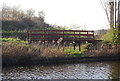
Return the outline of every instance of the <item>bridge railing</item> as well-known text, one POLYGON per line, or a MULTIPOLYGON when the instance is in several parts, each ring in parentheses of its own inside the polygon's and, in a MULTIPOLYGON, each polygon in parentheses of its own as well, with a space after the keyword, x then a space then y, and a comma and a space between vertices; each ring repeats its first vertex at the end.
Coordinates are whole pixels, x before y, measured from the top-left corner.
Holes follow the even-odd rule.
POLYGON ((76 30, 28 30, 26 34, 26 39, 29 41, 54 41, 52 40, 57 41, 61 38, 64 40, 62 41, 87 41, 94 40, 94 31, 90 31, 76 30))

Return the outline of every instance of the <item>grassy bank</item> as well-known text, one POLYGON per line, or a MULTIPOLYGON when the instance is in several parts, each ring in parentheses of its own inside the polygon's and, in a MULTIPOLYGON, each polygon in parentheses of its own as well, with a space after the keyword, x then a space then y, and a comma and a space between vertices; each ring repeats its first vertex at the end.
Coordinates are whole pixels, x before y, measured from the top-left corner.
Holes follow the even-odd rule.
MULTIPOLYGON (((0 40, 4 41, 2 43, 2 52, 3 66, 21 65, 25 64, 28 65, 26 64, 31 64, 37 62, 37 63, 41 61, 42 63, 46 62, 50 62, 50 61, 54 63, 53 61, 56 61, 57 63, 57 58, 61 63, 62 59, 66 59, 66 58, 70 59, 70 58, 74 59, 75 58, 79 58, 79 60, 83 57, 92 57, 101 56, 99 57, 104 56, 113 56, 113 55, 115 56, 120 54, 120 47, 119 45, 116 50, 116 47, 112 48, 113 49, 95 50, 90 50, 89 47, 91 45, 90 43, 82 45, 81 47, 81 51, 78 51, 79 48, 76 48, 76 50, 73 50, 73 47, 69 46, 65 47, 58 44, 57 45, 53 43, 48 44, 47 42, 45 43, 39 42, 41 41, 37 42, 36 42, 29 44, 29 42, 18 39, 12 38, 1 38, 0 40), (94 54, 91 54, 92 53, 94 54), (48 59, 50 60, 47 60, 48 59)), ((67 61, 69 60, 64 60, 67 61)))
POLYGON ((23 41, 19 39, 9 38, 7 39, 5 38, 1 40, 3 41, 2 44, 2 54, 3 64, 11 65, 14 64, 18 64, 18 65, 22 63, 24 61, 26 63, 30 63, 31 60, 34 60, 39 59, 45 57, 45 58, 56 57, 64 57, 68 56, 62 51, 62 48, 59 48, 59 49, 54 46, 47 46, 47 47, 44 45, 39 45, 39 43, 33 43, 29 44, 27 41, 23 41))
POLYGON ((71 63, 88 62, 106 61, 113 61, 117 60, 118 62, 119 58, 119 55, 114 53, 116 52, 115 51, 110 55, 111 54, 107 55, 106 53, 98 52, 92 56, 93 55, 87 56, 82 56, 81 58, 81 55, 73 56, 70 55, 72 54, 67 54, 67 53, 63 51, 63 48, 59 48, 59 49, 55 47, 54 46, 50 48, 51 47, 46 47, 42 45, 40 45, 36 44, 38 45, 34 44, 36 43, 32 44, 32 47, 28 45, 19 43, 20 44, 14 44, 11 42, 12 43, 4 42, 3 43, 3 53, 2 57, 3 63, 3 67, 6 66, 14 66, 18 65, 16 66, 27 65, 36 65, 53 64, 58 64, 71 63))

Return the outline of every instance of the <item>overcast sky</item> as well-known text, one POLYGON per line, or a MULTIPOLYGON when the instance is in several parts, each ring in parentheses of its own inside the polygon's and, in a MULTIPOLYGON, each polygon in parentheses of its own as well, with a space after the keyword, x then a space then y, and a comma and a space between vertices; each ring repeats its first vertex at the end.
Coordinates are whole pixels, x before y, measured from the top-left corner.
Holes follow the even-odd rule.
POLYGON ((21 6, 21 9, 25 10, 31 8, 35 9, 37 11, 35 12, 43 10, 44 11, 46 16, 45 17, 45 21, 50 24, 55 24, 61 26, 67 26, 71 27, 78 26, 82 26, 78 29, 94 30, 101 29, 106 29, 108 28, 107 23, 106 15, 100 3, 100 0, 3 0, 2 3, 6 3, 8 5, 12 6, 16 5, 17 7, 17 5, 21 6))

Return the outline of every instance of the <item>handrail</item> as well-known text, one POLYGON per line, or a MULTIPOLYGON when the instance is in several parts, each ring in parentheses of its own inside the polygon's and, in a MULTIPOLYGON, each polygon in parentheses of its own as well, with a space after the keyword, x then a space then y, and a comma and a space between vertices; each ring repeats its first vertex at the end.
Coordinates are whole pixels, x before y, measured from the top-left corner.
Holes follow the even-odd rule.
POLYGON ((94 31, 80 30, 28 30, 26 33, 26 39, 29 41, 36 41, 36 39, 39 40, 47 41, 56 40, 56 41, 60 38, 61 38, 62 36, 63 40, 68 41, 72 41, 70 40, 74 41, 72 40, 77 41, 75 40, 79 41, 77 40, 81 41, 82 40, 88 41, 86 40, 94 40, 94 31))

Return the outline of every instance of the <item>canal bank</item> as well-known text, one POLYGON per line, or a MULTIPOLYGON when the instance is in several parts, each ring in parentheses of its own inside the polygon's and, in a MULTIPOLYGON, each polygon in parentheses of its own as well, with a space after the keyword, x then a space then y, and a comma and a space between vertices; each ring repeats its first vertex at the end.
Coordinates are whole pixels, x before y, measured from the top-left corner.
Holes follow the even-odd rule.
POLYGON ((43 65, 58 64, 65 64, 76 63, 91 62, 97 62, 112 61, 120 61, 120 57, 119 59, 120 55, 113 55, 109 56, 101 56, 87 57, 54 57, 48 58, 42 57, 35 59, 31 59, 31 58, 26 60, 25 62, 25 58, 23 61, 22 59, 17 63, 18 62, 14 62, 14 60, 10 61, 12 60, 8 61, 5 61, 3 58, 2 61, 3 59, 2 64, 3 67, 16 66, 22 66, 26 65, 24 66, 35 65, 43 65))

